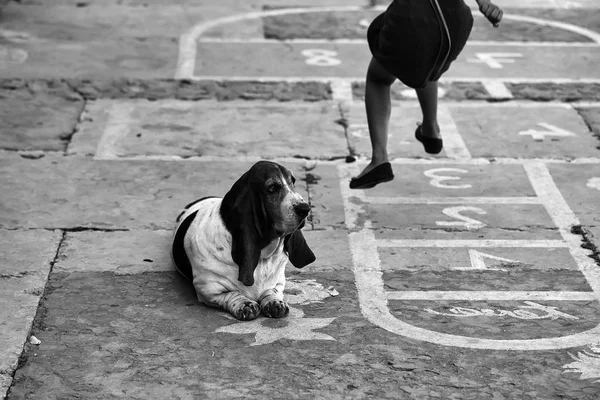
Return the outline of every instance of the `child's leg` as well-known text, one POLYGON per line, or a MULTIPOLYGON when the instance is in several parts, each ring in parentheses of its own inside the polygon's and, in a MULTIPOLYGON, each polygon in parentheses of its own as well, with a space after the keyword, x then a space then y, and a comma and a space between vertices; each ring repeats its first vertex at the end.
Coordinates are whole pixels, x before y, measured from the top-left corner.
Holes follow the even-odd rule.
POLYGON ((357 177, 360 177, 374 168, 383 163, 388 161, 387 146, 388 130, 389 120, 391 113, 390 87, 396 78, 391 74, 374 58, 372 58, 367 71, 365 93, 365 102, 367 119, 369 132, 372 148, 372 157, 370 163, 357 177))
POLYGON ((441 138, 440 133, 440 129, 437 120, 438 90, 438 85, 437 81, 430 81, 425 88, 420 89, 416 89, 417 96, 419 101, 423 116, 422 123, 422 128, 421 132, 424 137, 441 138))

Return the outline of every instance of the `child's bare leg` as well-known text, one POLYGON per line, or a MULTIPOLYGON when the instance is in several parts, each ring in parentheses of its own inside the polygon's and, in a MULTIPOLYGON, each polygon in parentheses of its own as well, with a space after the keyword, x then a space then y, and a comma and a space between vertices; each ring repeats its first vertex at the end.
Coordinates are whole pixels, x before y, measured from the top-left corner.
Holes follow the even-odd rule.
POLYGON ((376 60, 372 58, 367 71, 365 93, 365 102, 367 119, 369 132, 372 148, 372 157, 370 163, 365 168, 357 177, 362 176, 384 162, 388 162, 387 145, 389 120, 391 113, 390 87, 396 78, 391 74, 376 60))
POLYGON ((421 89, 416 89, 417 96, 419 101, 423 116, 422 123, 422 128, 421 132, 424 137, 441 138, 440 134, 440 130, 437 119, 438 93, 438 83, 435 81, 429 81, 427 86, 421 89))

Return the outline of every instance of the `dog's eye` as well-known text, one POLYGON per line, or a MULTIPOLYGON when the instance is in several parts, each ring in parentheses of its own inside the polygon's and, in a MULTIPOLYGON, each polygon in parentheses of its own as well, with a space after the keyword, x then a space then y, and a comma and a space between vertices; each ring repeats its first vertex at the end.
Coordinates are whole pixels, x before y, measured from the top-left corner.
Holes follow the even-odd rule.
POLYGON ((281 189, 281 187, 282 187, 280 183, 269 183, 267 187, 267 191, 270 193, 274 193, 281 189))

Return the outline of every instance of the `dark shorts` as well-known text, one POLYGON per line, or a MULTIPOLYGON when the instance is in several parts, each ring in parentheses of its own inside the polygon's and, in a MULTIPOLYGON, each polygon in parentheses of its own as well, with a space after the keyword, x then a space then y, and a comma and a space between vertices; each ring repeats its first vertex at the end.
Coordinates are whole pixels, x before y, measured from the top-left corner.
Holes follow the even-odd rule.
POLYGON ((367 38, 372 55, 383 67, 409 87, 420 88, 425 87, 428 81, 436 81, 447 70, 463 49, 470 34, 473 24, 473 18, 470 8, 461 0, 438 0, 441 9, 448 28, 450 39, 450 44, 442 36, 444 31, 429 0, 394 0, 387 10, 376 18, 369 27, 367 34, 367 38))

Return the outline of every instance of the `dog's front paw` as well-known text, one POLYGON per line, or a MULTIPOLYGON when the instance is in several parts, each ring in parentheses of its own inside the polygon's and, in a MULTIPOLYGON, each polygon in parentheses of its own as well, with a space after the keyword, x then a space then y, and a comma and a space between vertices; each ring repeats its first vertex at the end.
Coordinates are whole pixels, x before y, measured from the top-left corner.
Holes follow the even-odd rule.
POLYGON ((231 312, 233 316, 239 320, 246 321, 256 319, 260 313, 260 308, 259 304, 253 301, 248 300, 243 303, 237 308, 231 312))
POLYGON ((289 307, 287 303, 283 301, 276 300, 267 303, 262 306, 262 312, 264 316, 274 318, 281 318, 287 316, 289 312, 289 307))

